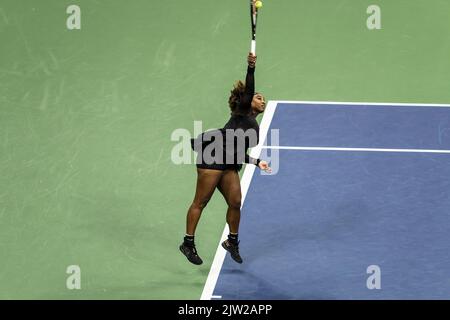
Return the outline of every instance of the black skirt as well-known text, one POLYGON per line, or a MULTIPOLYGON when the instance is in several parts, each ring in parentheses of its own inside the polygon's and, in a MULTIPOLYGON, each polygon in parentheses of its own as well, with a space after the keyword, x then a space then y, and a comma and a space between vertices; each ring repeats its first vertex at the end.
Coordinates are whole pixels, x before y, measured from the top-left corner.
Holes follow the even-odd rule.
MULTIPOLYGON (((196 163, 197 168, 205 169, 220 170, 222 171, 227 170, 231 170, 240 171, 242 168, 242 164, 232 163, 225 163, 224 156, 220 157, 213 154, 212 155, 211 161, 205 161, 204 157, 202 156, 204 148, 215 141, 214 136, 216 134, 222 134, 223 138, 223 129, 217 129, 219 130, 208 131, 201 134, 196 138, 191 140, 191 146, 192 150, 198 153, 196 163)), ((223 155, 226 153, 224 151, 223 155)))

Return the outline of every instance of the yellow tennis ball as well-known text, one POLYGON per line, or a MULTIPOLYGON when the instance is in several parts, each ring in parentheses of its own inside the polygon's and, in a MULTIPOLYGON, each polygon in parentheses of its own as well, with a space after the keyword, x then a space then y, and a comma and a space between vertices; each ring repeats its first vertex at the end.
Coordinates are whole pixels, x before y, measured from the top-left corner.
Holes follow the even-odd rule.
POLYGON ((260 9, 263 5, 262 1, 256 1, 255 3, 255 7, 259 9, 259 7, 260 9))

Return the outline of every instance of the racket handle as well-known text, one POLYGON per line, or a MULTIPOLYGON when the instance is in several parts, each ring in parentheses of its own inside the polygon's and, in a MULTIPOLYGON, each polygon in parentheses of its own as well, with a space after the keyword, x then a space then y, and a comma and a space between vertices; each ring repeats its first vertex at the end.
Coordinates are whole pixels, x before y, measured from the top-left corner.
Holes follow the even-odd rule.
POLYGON ((251 43, 251 51, 250 49, 251 53, 253 53, 255 56, 256 52, 256 40, 252 40, 251 43))

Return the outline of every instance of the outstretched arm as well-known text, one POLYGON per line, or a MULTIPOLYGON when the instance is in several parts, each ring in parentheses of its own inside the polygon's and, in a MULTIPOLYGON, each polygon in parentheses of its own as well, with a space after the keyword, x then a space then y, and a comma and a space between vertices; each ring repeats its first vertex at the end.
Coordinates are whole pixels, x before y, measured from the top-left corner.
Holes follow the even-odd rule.
POLYGON ((254 76, 256 61, 257 57, 251 53, 249 53, 247 58, 248 64, 246 77, 245 84, 245 90, 242 96, 241 96, 239 108, 243 111, 249 111, 251 108, 251 102, 252 102, 255 91, 255 81, 254 76))

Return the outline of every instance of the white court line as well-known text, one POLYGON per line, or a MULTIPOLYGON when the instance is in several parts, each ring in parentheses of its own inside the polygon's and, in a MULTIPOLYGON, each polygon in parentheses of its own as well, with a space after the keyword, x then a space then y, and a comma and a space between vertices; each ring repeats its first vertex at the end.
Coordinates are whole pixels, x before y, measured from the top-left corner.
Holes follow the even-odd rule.
POLYGON ((276 103, 289 104, 314 104, 333 105, 352 106, 356 105, 367 106, 392 106, 409 107, 407 106, 416 107, 437 107, 450 108, 450 104, 416 103, 401 103, 379 102, 375 103, 371 102, 346 102, 324 101, 293 101, 277 100, 272 101, 276 103))
MULTIPOLYGON (((214 297, 213 294, 218 278, 221 269, 227 252, 221 247, 221 242, 227 238, 228 231, 228 227, 226 224, 218 245, 214 259, 209 273, 200 300, 210 300, 214 297)), ((273 101, 269 101, 263 116, 260 127, 260 136, 259 143, 256 147, 252 148, 249 155, 255 158, 258 158, 260 154, 268 132, 269 127, 276 109, 277 103, 273 101)), ((251 181, 256 167, 253 165, 246 165, 241 181, 242 203, 243 204, 251 181)))
POLYGON ((450 154, 450 150, 438 149, 434 150, 426 149, 394 149, 372 148, 351 148, 329 147, 311 147, 289 146, 264 146, 261 148, 266 149, 291 150, 319 151, 345 151, 368 152, 392 152, 415 153, 433 153, 450 154))
MULTIPOLYGON (((403 103, 394 103, 350 102, 316 101, 296 101, 274 100, 269 101, 262 120, 260 128, 260 140, 258 145, 250 151, 250 156, 258 158, 263 148, 267 148, 267 146, 263 146, 276 108, 279 103, 288 104, 323 104, 348 106, 351 105, 378 106, 398 106, 431 107, 445 107, 449 108, 450 104, 403 103)), ((221 242, 226 239, 228 229, 226 224, 220 241, 209 273, 200 300, 210 300, 214 297, 213 292, 217 282, 219 274, 225 258, 226 252, 221 246, 221 242)), ((253 175, 256 166, 250 165, 246 165, 243 176, 241 180, 242 200, 243 204, 253 175)), ((347 149, 356 149, 358 148, 345 148, 347 149)), ((295 148, 302 148, 300 147, 292 147, 295 148)), ((394 150, 401 150, 399 149, 391 149, 394 150)))

